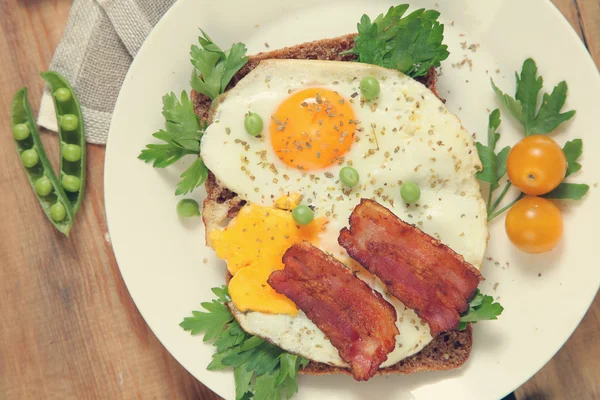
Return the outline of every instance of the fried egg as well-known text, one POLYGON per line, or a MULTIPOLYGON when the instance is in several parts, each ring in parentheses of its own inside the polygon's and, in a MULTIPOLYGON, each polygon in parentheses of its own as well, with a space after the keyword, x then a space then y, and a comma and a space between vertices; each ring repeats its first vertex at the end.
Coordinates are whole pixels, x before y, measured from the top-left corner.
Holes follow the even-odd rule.
POLYGON ((209 241, 219 257, 227 262, 229 271, 233 276, 229 286, 235 316, 246 331, 264 338, 286 350, 315 361, 337 366, 346 366, 327 338, 291 301, 270 288, 266 280, 271 271, 282 268, 281 256, 294 242, 305 239, 339 259, 396 308, 398 329, 397 345, 382 367, 389 366, 419 351, 432 340, 428 326, 398 300, 388 295, 383 284, 351 259, 337 241, 340 229, 347 225, 350 214, 361 198, 370 198, 386 206, 400 218, 442 241, 476 267, 480 269, 488 238, 485 204, 475 174, 482 167, 472 139, 460 122, 428 88, 397 71, 361 63, 299 60, 268 60, 262 62, 232 89, 215 101, 211 123, 202 139, 201 157, 222 185, 238 194, 247 204, 226 228, 209 232, 209 241), (300 201, 314 209, 315 219, 310 228, 296 226, 288 210, 300 201), (367 103, 360 95, 359 82, 366 76, 374 76, 380 83, 379 97, 367 103), (263 132, 257 137, 249 136, 244 127, 244 117, 249 111, 258 114, 264 121, 263 132), (422 191, 418 204, 409 205, 401 199, 400 189, 402 183, 416 182, 422 191), (343 166, 353 166, 360 174, 359 184, 351 189, 344 186, 338 176, 343 166))

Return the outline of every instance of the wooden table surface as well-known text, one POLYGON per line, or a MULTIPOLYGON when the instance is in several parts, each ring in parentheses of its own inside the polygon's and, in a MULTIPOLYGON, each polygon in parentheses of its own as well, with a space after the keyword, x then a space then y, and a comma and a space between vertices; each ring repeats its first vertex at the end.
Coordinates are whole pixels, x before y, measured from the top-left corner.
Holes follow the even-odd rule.
MULTIPOLYGON (((218 399, 215 395, 183 369, 162 346, 144 322, 128 293, 120 274, 109 242, 105 240, 106 226, 103 194, 104 146, 88 145, 88 181, 83 205, 70 238, 63 237, 45 219, 27 182, 15 150, 9 126, 9 107, 13 94, 25 84, 30 88, 30 98, 36 113, 43 85, 38 72, 46 70, 64 29, 71 4, 71 0, 0 0, 0 191, 1 195, 0 256, 0 398, 17 399, 42 398, 125 398, 218 399)), ((515 392, 516 399, 600 399, 600 300, 598 296, 583 322, 559 353, 534 377, 515 392)), ((600 66, 600 0, 553 0, 589 48, 596 64, 600 66)), ((42 131, 43 142, 55 166, 57 162, 57 141, 55 135, 42 131)))

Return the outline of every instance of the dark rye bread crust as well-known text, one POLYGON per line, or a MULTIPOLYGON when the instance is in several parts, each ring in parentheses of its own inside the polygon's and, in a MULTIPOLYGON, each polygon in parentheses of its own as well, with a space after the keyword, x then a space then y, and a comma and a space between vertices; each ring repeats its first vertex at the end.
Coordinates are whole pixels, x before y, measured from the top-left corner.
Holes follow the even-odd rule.
MULTIPOLYGON (((454 331, 441 334, 437 337, 420 352, 403 360, 392 366, 379 370, 378 375, 401 374, 409 374, 421 371, 437 371, 455 369, 465 363, 469 356, 472 346, 472 329, 470 325, 463 331, 454 331)), ((250 56, 248 62, 234 77, 227 89, 232 87, 258 65, 263 59, 304 59, 346 61, 356 61, 355 56, 351 55, 340 56, 340 53, 354 47, 354 38, 356 34, 349 34, 340 37, 305 43, 294 46, 250 56)), ((207 232, 226 224, 228 220, 235 217, 245 202, 234 193, 219 183, 210 170, 205 185, 207 195, 203 207, 203 219, 207 232)), ((314 375, 341 374, 351 375, 350 370, 321 363, 312 362, 299 373, 314 375)), ((191 96, 196 114, 203 120, 210 120, 211 99, 192 90, 191 96)), ((417 79, 429 88, 436 96, 441 98, 437 91, 437 76, 433 67, 424 78, 417 79)), ((231 277, 227 272, 226 283, 231 277)))

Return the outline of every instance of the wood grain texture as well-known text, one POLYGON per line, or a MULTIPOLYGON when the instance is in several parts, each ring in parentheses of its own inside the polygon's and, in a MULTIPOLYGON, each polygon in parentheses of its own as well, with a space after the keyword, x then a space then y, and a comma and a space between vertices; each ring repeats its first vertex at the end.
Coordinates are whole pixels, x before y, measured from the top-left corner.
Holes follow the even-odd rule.
MULTIPOLYGON (((69 240, 65 239, 47 222, 27 183, 14 148, 8 122, 8 112, 13 93, 24 85, 29 86, 32 105, 37 110, 43 85, 38 73, 46 69, 62 34, 71 4, 70 0, 0 0, 0 58, 2 69, 0 76, 0 177, 1 209, 0 222, 0 399, 67 398, 159 398, 215 400, 219 399, 184 370, 161 345, 144 322, 132 301, 121 278, 110 244, 105 238, 107 230, 104 211, 103 186, 104 147, 90 145, 88 149, 88 181, 84 202, 69 240)), ((547 366, 515 393, 519 400, 558 399, 600 399, 600 331, 600 299, 598 298, 571 339, 547 366)), ((600 61, 600 0, 553 0, 589 48, 598 65, 600 61)), ((58 146, 53 134, 42 131, 43 141, 53 163, 57 164, 58 146)))
MULTIPOLYGON (((39 73, 47 68, 54 50, 61 38, 71 4, 69 0, 0 0, 0 56, 2 68, 0 79, 0 190, 2 194, 0 238, 0 399, 35 399, 39 398, 74 399, 108 399, 157 398, 214 400, 218 398, 180 366, 161 345, 140 316, 122 280, 110 244, 105 239, 107 228, 105 220, 103 188, 104 147, 88 145, 88 181, 84 201, 68 241, 48 223, 27 183, 11 137, 8 113, 13 94, 23 85, 29 86, 32 105, 37 113, 43 85, 39 73)), ((58 162, 58 143, 54 134, 42 132, 44 145, 54 164, 58 162)))
POLYGON ((596 64, 596 65, 600 65, 600 0, 573 0, 577 9, 578 21, 580 27, 583 32, 584 41, 596 64))

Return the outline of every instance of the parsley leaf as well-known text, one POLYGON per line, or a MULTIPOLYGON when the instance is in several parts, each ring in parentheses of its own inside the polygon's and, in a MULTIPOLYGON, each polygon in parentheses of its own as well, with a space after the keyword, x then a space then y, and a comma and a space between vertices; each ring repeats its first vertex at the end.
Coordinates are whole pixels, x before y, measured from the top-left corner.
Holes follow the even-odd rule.
POLYGON ((500 153, 497 154, 496 159, 496 176, 499 181, 507 172, 507 159, 511 149, 510 146, 507 146, 501 150, 500 153))
POLYGON ((161 130, 156 137, 171 143, 176 146, 194 153, 198 154, 200 150, 200 141, 207 126, 201 124, 198 117, 194 112, 193 103, 184 90, 181 95, 181 102, 174 93, 167 94, 163 98, 163 111, 162 113, 165 118, 165 122, 166 132, 161 130))
POLYGON ((219 48, 205 32, 201 30, 202 34, 198 39, 200 46, 192 45, 190 53, 191 57, 191 62, 195 68, 192 74, 191 85, 194 90, 207 96, 212 100, 225 91, 227 86, 233 77, 248 61, 248 57, 245 55, 247 50, 245 45, 241 43, 235 43, 229 50, 225 52, 219 48), (202 76, 196 75, 198 70, 202 76))
POLYGON ((153 134, 154 137, 167 143, 165 144, 148 144, 138 157, 138 158, 148 163, 152 162, 154 167, 159 168, 164 168, 172 164, 184 156, 190 154, 199 154, 200 141, 206 127, 201 125, 193 109, 193 104, 185 91, 181 95, 181 101, 178 100, 176 95, 172 93, 163 96, 163 109, 162 113, 165 118, 165 130, 161 130, 153 134))
POLYGON ((282 384, 288 377, 295 380, 298 370, 297 366, 298 358, 297 356, 289 353, 285 353, 280 356, 280 370, 276 380, 276 385, 282 384))
POLYGON ((468 323, 474 323, 485 320, 496 320, 499 315, 503 312, 504 308, 498 303, 494 301, 492 296, 481 294, 478 288, 474 296, 470 301, 469 310, 461 316, 460 322, 458 330, 464 330, 468 323))
POLYGON ((538 95, 543 86, 543 77, 537 77, 537 67, 535 63, 532 59, 527 59, 523 65, 521 75, 516 74, 517 88, 515 98, 522 105, 523 113, 523 121, 527 131, 527 127, 535 118, 537 106, 538 95))
POLYGON ((523 124, 523 108, 520 102, 517 101, 513 98, 508 95, 503 93, 495 84, 492 78, 490 78, 491 83, 494 91, 497 97, 504 106, 509 110, 513 117, 523 124))
POLYGON ((517 89, 515 99, 503 93, 495 84, 492 79, 491 84, 498 98, 508 109, 511 113, 524 127, 526 136, 537 134, 546 134, 553 131, 561 124, 569 120, 575 115, 575 111, 569 111, 564 113, 560 113, 566 101, 568 87, 565 81, 559 83, 553 90, 551 94, 544 93, 541 105, 538 110, 538 96, 543 86, 543 78, 537 75, 537 66, 534 60, 530 58, 525 61, 522 68, 521 75, 516 74, 517 82, 517 89))
POLYGON ((446 45, 442 44, 444 36, 444 25, 439 23, 439 11, 420 9, 404 17, 409 5, 400 5, 395 7, 391 7, 385 15, 381 14, 372 22, 368 15, 363 15, 357 26, 358 34, 355 38, 355 47, 342 54, 356 54, 360 62, 396 69, 412 77, 425 76, 431 67, 439 67, 442 61, 448 58, 449 54, 446 45))
POLYGON ((542 134, 550 132, 556 129, 561 124, 571 119, 577 112, 573 110, 561 114, 560 111, 565 104, 568 90, 567 83, 563 81, 556 86, 550 95, 546 93, 543 96, 542 105, 535 120, 531 124, 528 128, 529 134, 542 134))
POLYGON ((138 157, 140 159, 148 163, 152 162, 154 168, 164 168, 172 164, 180 159, 184 156, 193 153, 180 148, 169 143, 167 144, 148 144, 138 157))
POLYGON ((229 324, 222 333, 222 334, 218 336, 214 342, 214 346, 217 347, 217 351, 223 351, 227 349, 242 343, 245 338, 245 333, 238 324, 229 324))
MULTIPOLYGON (((199 155, 201 138, 207 127, 206 123, 202 124, 194 111, 192 102, 184 90, 181 95, 181 100, 173 93, 163 96, 163 109, 162 113, 165 118, 165 129, 154 133, 154 137, 164 142, 160 144, 148 144, 137 158, 148 163, 153 163, 154 168, 165 168, 187 155, 199 155)), ((201 159, 197 158, 194 162, 182 175, 176 191, 176 195, 188 193, 203 183, 208 175, 208 171, 201 159)))
POLYGON ((201 158, 197 158, 192 165, 181 174, 182 180, 178 183, 175 195, 183 195, 191 192, 205 181, 208 175, 208 170, 204 164, 201 158))
POLYGON ((497 131, 501 124, 501 115, 499 110, 495 109, 490 115, 488 121, 488 147, 494 150, 499 139, 501 135, 497 131))
POLYGON ((583 152, 583 144, 581 139, 575 139, 574 141, 569 141, 564 145, 563 150, 568 163, 567 171, 565 178, 572 174, 577 172, 583 167, 577 161, 581 156, 583 152))
POLYGON ((562 182, 557 188, 541 197, 558 200, 581 200, 588 192, 590 187, 586 184, 579 184, 562 182))
POLYGON ((205 332, 204 341, 212 340, 217 351, 207 369, 212 370, 220 370, 233 367, 236 387, 236 400, 259 399, 268 399, 279 400, 284 397, 288 399, 298 392, 297 378, 298 370, 305 367, 310 361, 302 357, 288 353, 258 337, 246 333, 232 315, 226 303, 231 301, 227 287, 212 288, 212 292, 218 297, 210 302, 200 304, 207 312, 193 311, 193 316, 185 318, 180 326, 193 334, 205 332))
POLYGON ((511 147, 504 147, 496 156, 495 149, 497 143, 501 136, 497 131, 501 123, 500 111, 496 109, 489 115, 488 138, 488 145, 486 146, 479 142, 475 143, 483 167, 482 171, 477 172, 476 177, 480 180, 490 184, 490 194, 499 187, 499 181, 506 173, 506 161, 511 147))
MULTIPOLYGON (((564 200, 580 200, 589 192, 589 185, 585 184, 578 184, 562 182, 556 189, 542 196, 549 199, 564 200)), ((565 178, 581 170, 582 166, 581 164, 577 162, 583 152, 583 144, 581 139, 576 139, 567 142, 564 146, 563 149, 568 164, 565 178)))
POLYGON ((476 175, 477 179, 489 183, 493 187, 498 185, 498 180, 496 174, 496 156, 493 149, 477 141, 476 146, 483 168, 482 170, 477 172, 476 175))
POLYGON ((236 386, 236 399, 242 399, 250 390, 251 380, 253 376, 253 371, 249 371, 245 368, 238 367, 234 369, 234 379, 236 386))
POLYGON ((180 325, 185 331, 191 331, 191 335, 197 335, 198 333, 205 332, 203 341, 208 341, 214 339, 219 335, 223 333, 223 327, 233 320, 233 316, 225 304, 217 300, 213 300, 212 302, 205 302, 200 305, 209 312, 192 311, 193 316, 184 318, 180 325))
POLYGON ((267 374, 264 374, 256 377, 254 395, 253 400, 272 400, 276 399, 279 400, 282 396, 277 396, 273 393, 273 389, 275 386, 275 382, 277 377, 275 373, 271 373, 267 374))

